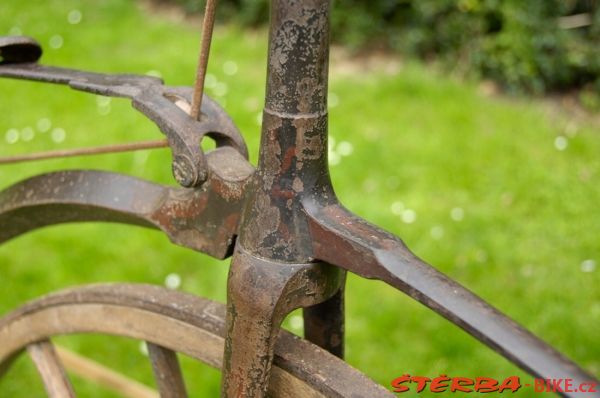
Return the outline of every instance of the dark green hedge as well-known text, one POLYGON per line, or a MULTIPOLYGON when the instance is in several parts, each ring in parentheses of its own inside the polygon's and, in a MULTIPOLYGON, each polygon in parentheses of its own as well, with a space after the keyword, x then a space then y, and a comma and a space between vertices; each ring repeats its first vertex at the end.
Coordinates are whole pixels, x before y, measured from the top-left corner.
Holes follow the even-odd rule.
MULTIPOLYGON (((583 87, 592 88, 600 92, 600 0, 335 0, 332 18, 333 40, 358 48, 376 43, 404 53, 427 59, 433 58, 498 82, 509 90, 541 93, 549 91, 583 87), (571 27, 578 18, 582 27, 571 27)), ((222 18, 234 19, 248 25, 263 24, 268 18, 269 0, 219 0, 219 10, 222 18)), ((179 2, 191 13, 203 8, 202 2, 197 0, 170 0, 179 2)))

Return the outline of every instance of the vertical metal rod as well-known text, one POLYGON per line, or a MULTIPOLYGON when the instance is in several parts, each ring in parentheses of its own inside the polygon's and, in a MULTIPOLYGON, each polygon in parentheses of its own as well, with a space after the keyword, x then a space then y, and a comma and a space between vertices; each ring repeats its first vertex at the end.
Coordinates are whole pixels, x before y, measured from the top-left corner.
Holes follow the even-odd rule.
MULTIPOLYGON (((268 75, 259 164, 248 193, 228 281, 228 305, 223 373, 222 397, 262 398, 266 395, 273 356, 273 346, 282 320, 292 309, 310 307, 326 301, 340 291, 343 282, 339 270, 314 261, 312 245, 302 201, 309 196, 336 200, 328 176, 327 153, 327 85, 329 42, 329 20, 330 0, 272 0, 269 40, 268 75)), ((309 335, 341 355, 341 341, 331 345, 321 331, 332 331, 341 338, 343 325, 342 295, 308 313, 309 335)))
POLYGON ((266 110, 292 115, 310 115, 327 113, 328 62, 329 58, 329 18, 330 0, 318 0, 292 1, 273 0, 272 3, 268 61, 268 76, 266 98, 266 110))
POLYGON ((320 263, 292 264, 287 265, 254 257, 238 247, 232 262, 228 279, 227 317, 226 324, 227 335, 225 343, 222 378, 222 398, 262 398, 266 396, 269 383, 275 344, 282 320, 294 309, 312 306, 326 301, 340 291, 343 280, 339 269, 320 263))
POLYGON ((206 73, 215 19, 217 0, 207 0, 205 10, 203 23, 201 48, 197 70, 196 78, 193 95, 191 111, 191 116, 197 121, 200 117, 200 113, 206 73))
POLYGON ((309 234, 302 233, 307 227, 301 202, 307 197, 317 196, 332 201, 336 200, 329 178, 327 158, 327 97, 329 42, 329 22, 330 0, 315 0, 293 1, 273 0, 272 5, 269 44, 267 86, 258 169, 255 177, 257 189, 250 193, 242 230, 256 230, 261 232, 240 234, 239 240, 245 249, 261 257, 288 262, 311 262, 312 243, 309 234), (273 223, 261 224, 265 211, 270 211, 272 215, 267 217, 273 223))

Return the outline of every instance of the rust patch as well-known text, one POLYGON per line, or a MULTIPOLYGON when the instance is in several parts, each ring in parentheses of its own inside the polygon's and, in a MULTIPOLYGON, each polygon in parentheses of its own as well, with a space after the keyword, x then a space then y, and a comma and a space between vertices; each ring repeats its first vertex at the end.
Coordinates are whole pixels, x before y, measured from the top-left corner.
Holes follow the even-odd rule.
POLYGON ((320 128, 321 118, 326 116, 319 116, 321 117, 299 118, 294 120, 292 125, 297 129, 296 140, 296 148, 297 166, 298 170, 301 170, 305 161, 318 159, 323 156, 324 144, 320 128))
POLYGON ((289 147, 285 152, 281 166, 281 171, 284 172, 290 169, 292 165, 293 160, 295 159, 296 153, 296 148, 294 147, 289 147))
POLYGON ((272 186, 277 175, 279 174, 281 166, 281 146, 277 136, 277 131, 281 126, 282 123, 280 119, 269 115, 264 120, 269 124, 265 126, 265 132, 264 134, 266 147, 262 154, 263 167, 261 169, 261 176, 263 180, 263 188, 268 191, 272 186))
POLYGON ((271 205, 271 200, 269 196, 265 194, 259 193, 256 197, 252 212, 254 216, 250 221, 248 225, 248 231, 251 232, 244 235, 248 240, 249 245, 256 248, 261 247, 264 240, 270 235, 274 233, 278 230, 280 222, 280 210, 275 206, 271 205))

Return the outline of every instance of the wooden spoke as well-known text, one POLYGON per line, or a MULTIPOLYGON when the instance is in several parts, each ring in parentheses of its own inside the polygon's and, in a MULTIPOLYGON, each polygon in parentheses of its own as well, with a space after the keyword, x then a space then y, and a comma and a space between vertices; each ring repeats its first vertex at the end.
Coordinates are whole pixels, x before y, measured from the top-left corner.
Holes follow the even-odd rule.
POLYGON ((154 374, 160 394, 160 398, 187 398, 187 394, 179 363, 175 352, 161 346, 150 343, 147 343, 148 351, 151 361, 154 374))
POLYGON ((45 340, 31 344, 27 348, 28 353, 35 365, 43 381, 47 393, 50 398, 75 398, 75 394, 60 360, 56 353, 52 344, 49 340, 45 340))
MULTIPOLYGON (((116 284, 112 285, 93 285, 52 294, 27 304, 0 319, 0 368, 29 345, 53 336, 91 333, 126 337, 154 344, 184 355, 218 369, 222 367, 223 362, 226 310, 224 305, 199 297, 149 285, 116 284)), ((384 398, 394 398, 393 393, 374 382, 338 358, 310 343, 282 330, 277 340, 268 396, 276 398, 322 398, 326 397, 349 398, 355 397, 384 398)), ((138 393, 126 393, 122 386, 130 389, 131 380, 88 359, 56 346, 56 353, 69 372, 97 382, 103 386, 119 392, 121 396, 131 398, 159 398, 159 393, 142 385, 138 393)))
POLYGON ((122 375, 94 361, 79 355, 62 347, 56 347, 56 351, 67 369, 85 379, 91 381, 108 389, 114 391, 127 398, 160 398, 157 392, 143 384, 122 375))
POLYGON ((11 367, 14 362, 20 354, 21 352, 19 351, 9 357, 4 361, 0 363, 0 378, 4 376, 4 375, 11 367))

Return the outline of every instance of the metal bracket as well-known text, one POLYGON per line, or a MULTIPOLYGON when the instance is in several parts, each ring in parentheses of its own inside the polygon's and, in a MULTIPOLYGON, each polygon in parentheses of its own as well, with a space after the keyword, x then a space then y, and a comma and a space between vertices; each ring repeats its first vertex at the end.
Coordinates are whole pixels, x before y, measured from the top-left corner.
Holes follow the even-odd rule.
POLYGON ((33 39, 21 36, 0 37, 0 76, 21 79, 67 85, 76 90, 112 97, 123 97, 131 99, 133 107, 153 121, 166 136, 173 155, 172 166, 174 176, 178 183, 185 187, 195 187, 207 180, 209 171, 200 144, 205 135, 215 140, 217 147, 230 146, 236 149, 244 158, 248 159, 248 150, 240 132, 226 112, 213 100, 205 95, 202 102, 202 115, 198 121, 193 119, 185 110, 191 103, 192 89, 188 87, 173 87, 165 86, 160 78, 127 74, 105 74, 55 67, 43 66, 36 63, 42 53, 41 46, 33 39))

